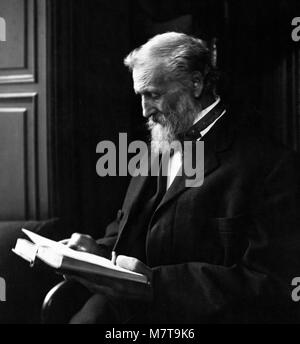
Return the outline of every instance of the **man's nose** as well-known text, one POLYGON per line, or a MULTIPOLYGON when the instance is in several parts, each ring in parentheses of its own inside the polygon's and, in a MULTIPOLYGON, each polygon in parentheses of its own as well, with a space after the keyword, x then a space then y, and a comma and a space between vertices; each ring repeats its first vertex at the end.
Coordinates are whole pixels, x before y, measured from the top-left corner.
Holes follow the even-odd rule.
POLYGON ((143 116, 146 118, 148 118, 155 114, 157 111, 157 110, 154 105, 150 100, 145 99, 145 97, 142 97, 142 104, 143 116))

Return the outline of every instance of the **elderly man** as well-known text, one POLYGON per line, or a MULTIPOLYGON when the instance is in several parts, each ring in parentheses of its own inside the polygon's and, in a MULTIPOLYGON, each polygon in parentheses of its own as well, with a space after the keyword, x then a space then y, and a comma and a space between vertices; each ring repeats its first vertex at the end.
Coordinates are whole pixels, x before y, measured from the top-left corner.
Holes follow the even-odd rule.
POLYGON ((204 181, 201 186, 193 188, 186 187, 183 181, 184 176, 176 175, 183 161, 180 150, 172 153, 168 165, 169 173, 164 184, 161 176, 133 177, 122 207, 118 214, 116 220, 108 226, 105 237, 96 242, 88 236, 74 234, 67 244, 76 249, 81 249, 108 257, 115 251, 117 265, 147 275, 150 282, 149 287, 122 288, 122 282, 114 282, 111 286, 99 287, 81 281, 94 293, 70 320, 74 323, 120 322, 178 323, 225 322, 254 322, 291 321, 293 305, 291 297, 291 280, 300 272, 297 251, 300 245, 297 240, 298 226, 297 213, 299 209, 297 162, 293 153, 265 138, 256 127, 251 127, 242 124, 240 113, 234 113, 223 105, 215 90, 216 77, 210 61, 210 54, 204 42, 199 39, 183 34, 170 32, 153 37, 146 44, 135 50, 125 59, 125 64, 132 72, 135 92, 141 96, 143 115, 148 121, 148 126, 151 132, 151 145, 154 152, 165 153, 167 145, 175 140, 203 141, 205 150, 204 163, 204 181))

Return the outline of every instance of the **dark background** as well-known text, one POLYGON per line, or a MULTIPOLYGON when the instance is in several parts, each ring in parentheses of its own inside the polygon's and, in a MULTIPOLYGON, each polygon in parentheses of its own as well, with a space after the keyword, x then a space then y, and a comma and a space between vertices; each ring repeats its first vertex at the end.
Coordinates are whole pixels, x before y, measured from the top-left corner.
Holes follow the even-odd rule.
POLYGON ((134 95, 130 74, 123 65, 123 58, 133 49, 155 34, 173 30, 192 34, 212 42, 216 38, 218 55, 217 63, 221 73, 219 93, 225 101, 231 104, 265 127, 266 131, 294 150, 298 150, 300 146, 300 42, 293 42, 291 36, 292 29, 291 22, 294 17, 300 16, 300 10, 297 1, 263 1, 187 0, 183 1, 125 0, 66 0, 51 2, 53 36, 52 40, 53 108, 51 123, 53 173, 52 186, 52 214, 72 219, 70 230, 89 233, 97 237, 103 233, 106 224, 114 217, 122 202, 129 180, 125 177, 98 177, 96 173, 96 162, 99 157, 96 153, 96 144, 103 140, 111 140, 117 143, 119 133, 124 132, 128 133, 129 140, 147 138, 138 98, 134 95))

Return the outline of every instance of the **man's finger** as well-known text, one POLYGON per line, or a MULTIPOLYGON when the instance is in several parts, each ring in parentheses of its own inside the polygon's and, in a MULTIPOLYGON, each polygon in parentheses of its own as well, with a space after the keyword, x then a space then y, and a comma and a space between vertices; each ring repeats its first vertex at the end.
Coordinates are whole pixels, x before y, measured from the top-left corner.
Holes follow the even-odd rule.
POLYGON ((78 233, 73 233, 70 239, 67 244, 69 248, 71 248, 75 250, 87 252, 88 250, 89 252, 92 244, 90 242, 94 240, 88 235, 86 235, 78 233))

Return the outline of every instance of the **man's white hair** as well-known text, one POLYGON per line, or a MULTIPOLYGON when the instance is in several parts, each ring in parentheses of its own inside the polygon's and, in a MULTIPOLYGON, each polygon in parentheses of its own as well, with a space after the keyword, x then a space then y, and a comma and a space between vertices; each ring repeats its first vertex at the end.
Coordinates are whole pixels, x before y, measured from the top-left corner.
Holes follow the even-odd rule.
POLYGON ((183 79, 188 75, 195 71, 199 71, 204 79, 207 87, 215 84, 215 80, 211 78, 214 73, 211 63, 211 59, 210 52, 205 41, 183 33, 171 32, 167 32, 153 37, 148 42, 132 51, 124 60, 124 64, 132 71, 135 67, 142 67, 149 69, 158 62, 162 62, 173 77, 183 79))

